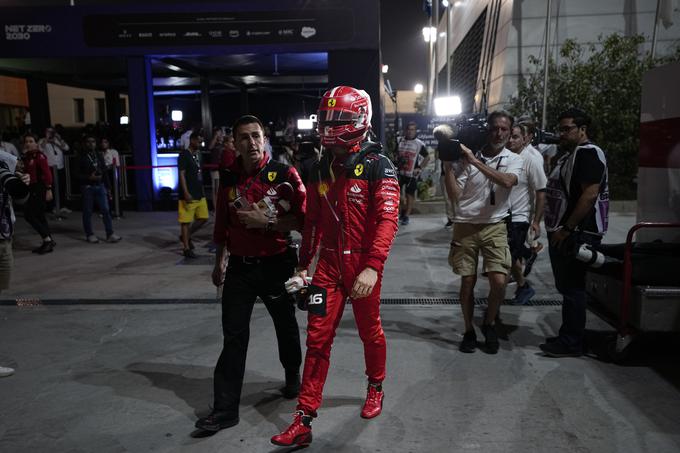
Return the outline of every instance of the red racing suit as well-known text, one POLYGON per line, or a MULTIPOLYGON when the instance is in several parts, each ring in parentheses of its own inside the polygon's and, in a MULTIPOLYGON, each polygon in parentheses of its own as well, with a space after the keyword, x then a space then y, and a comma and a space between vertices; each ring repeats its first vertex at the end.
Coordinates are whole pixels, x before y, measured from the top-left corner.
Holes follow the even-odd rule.
POLYGON ((383 268, 398 227, 398 215, 400 191, 395 169, 389 159, 378 153, 379 145, 370 144, 364 146, 359 154, 350 154, 343 159, 325 155, 312 171, 308 187, 307 209, 300 253, 300 267, 307 269, 320 244, 319 261, 314 274, 312 283, 327 290, 326 317, 308 313, 307 347, 298 408, 314 416, 321 403, 323 389, 329 366, 330 352, 335 332, 342 316, 346 300, 350 295, 356 277, 368 266, 378 272, 378 280, 371 294, 351 303, 359 334, 364 346, 366 373, 371 384, 382 382, 385 376, 386 342, 380 319, 379 305, 383 268))

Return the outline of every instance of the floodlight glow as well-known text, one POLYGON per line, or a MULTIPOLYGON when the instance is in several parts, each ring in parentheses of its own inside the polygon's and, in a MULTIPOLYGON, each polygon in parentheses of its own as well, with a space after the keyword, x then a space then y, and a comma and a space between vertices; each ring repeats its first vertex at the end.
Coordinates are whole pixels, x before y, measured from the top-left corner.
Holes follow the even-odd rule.
POLYGON ((448 0, 442 0, 442 6, 446 8, 447 7, 451 4, 450 3, 448 0))
POLYGON ((178 122, 182 121, 183 117, 183 112, 180 110, 172 110, 171 113, 171 117, 172 121, 178 122))
POLYGON ((424 88, 422 84, 418 83, 414 85, 414 92, 417 94, 421 94, 424 90, 424 88))
POLYGON ((436 40, 437 32, 437 31, 436 27, 424 27, 422 30, 423 37, 425 42, 429 42, 434 41, 436 40))
POLYGON ((384 74, 388 73, 389 66, 387 64, 383 64, 382 67, 382 73, 384 74))
POLYGON ((463 1, 458 0, 460 1, 455 1, 454 3, 454 7, 458 7, 462 5, 463 3, 463 1))
POLYGON ((121 116, 119 120, 119 124, 121 125, 125 125, 129 124, 129 117, 127 116, 121 116))
POLYGON ((440 97, 434 99, 434 108, 436 116, 448 116, 460 114, 462 111, 462 106, 461 101, 459 96, 451 96, 449 97, 440 97))
POLYGON ((313 129, 314 125, 314 121, 311 119, 304 118, 302 119, 298 119, 297 122, 297 129, 300 130, 309 130, 313 129))

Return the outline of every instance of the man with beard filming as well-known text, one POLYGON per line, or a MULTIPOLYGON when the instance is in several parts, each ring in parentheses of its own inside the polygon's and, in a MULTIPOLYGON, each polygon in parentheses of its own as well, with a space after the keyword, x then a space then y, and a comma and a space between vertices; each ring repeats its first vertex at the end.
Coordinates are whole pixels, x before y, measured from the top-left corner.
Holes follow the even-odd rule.
POLYGON ((584 335, 586 320, 586 303, 585 280, 587 264, 576 259, 581 244, 598 245, 606 233, 608 222, 608 177, 606 156, 599 147, 590 142, 591 119, 585 112, 571 107, 559 116, 560 147, 564 153, 557 161, 548 178, 546 197, 545 226, 548 233, 550 258, 557 290, 563 295, 562 314, 562 324, 557 337, 548 338, 539 348, 549 357, 574 357, 582 355, 584 348, 584 335))
POLYGON ((239 405, 246 363, 251 315, 257 296, 261 299, 273 320, 278 344, 279 359, 285 371, 285 385, 281 391, 285 398, 294 398, 298 395, 300 382, 299 369, 302 360, 298 327, 293 299, 286 291, 284 283, 293 275, 297 262, 296 250, 290 245, 289 231, 302 229, 306 200, 305 189, 295 168, 270 159, 266 154, 264 126, 256 116, 246 115, 236 121, 232 129, 238 156, 231 164, 221 170, 213 239, 217 247, 212 279, 216 286, 223 284, 222 307, 223 348, 214 371, 214 401, 212 413, 196 421, 195 427, 207 431, 217 431, 239 424, 239 405))
POLYGON ((509 198, 511 190, 518 182, 518 178, 522 170, 522 158, 505 148, 513 125, 513 117, 505 111, 493 111, 488 118, 488 136, 486 145, 475 155, 466 145, 458 144, 460 157, 456 162, 447 162, 445 166, 446 187, 450 197, 455 203, 454 227, 449 259, 453 272, 461 276, 460 300, 465 324, 465 332, 458 350, 468 353, 475 352, 477 339, 473 323, 474 289, 477 279, 478 255, 483 256, 483 273, 489 280, 488 308, 481 329, 485 337, 485 344, 487 353, 496 354, 499 348, 498 336, 494 324, 498 309, 505 296, 506 279, 511 263, 507 237, 506 221, 509 215, 509 198))

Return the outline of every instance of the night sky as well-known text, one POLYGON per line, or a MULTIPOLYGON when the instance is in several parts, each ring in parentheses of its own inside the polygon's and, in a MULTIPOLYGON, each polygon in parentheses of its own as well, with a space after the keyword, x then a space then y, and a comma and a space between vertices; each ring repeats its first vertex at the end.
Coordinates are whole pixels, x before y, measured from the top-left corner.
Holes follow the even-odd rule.
POLYGON ((389 71, 386 77, 394 90, 412 90, 415 84, 419 82, 426 86, 427 78, 427 43, 423 40, 422 28, 429 24, 429 19, 422 8, 423 0, 381 0, 381 33, 382 61, 389 66, 389 71))

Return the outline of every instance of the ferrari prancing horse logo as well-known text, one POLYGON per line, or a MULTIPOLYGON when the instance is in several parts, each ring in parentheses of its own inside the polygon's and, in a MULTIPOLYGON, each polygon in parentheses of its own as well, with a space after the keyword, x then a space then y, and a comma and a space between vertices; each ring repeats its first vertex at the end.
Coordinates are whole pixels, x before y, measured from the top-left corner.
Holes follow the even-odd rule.
POLYGON ((318 187, 318 191, 321 196, 325 196, 329 189, 329 186, 325 182, 321 182, 318 187))
POLYGON ((332 98, 331 97, 328 101, 328 107, 332 108, 335 107, 336 103, 336 99, 332 98))
POLYGON ((355 167, 354 172, 356 176, 360 176, 363 172, 364 171, 364 167, 363 164, 359 164, 355 167))
POLYGON ((268 172, 268 179, 271 183, 272 182, 276 179, 277 173, 278 172, 268 172))

